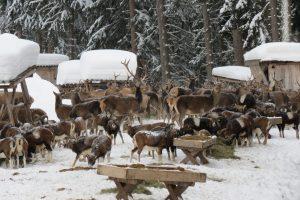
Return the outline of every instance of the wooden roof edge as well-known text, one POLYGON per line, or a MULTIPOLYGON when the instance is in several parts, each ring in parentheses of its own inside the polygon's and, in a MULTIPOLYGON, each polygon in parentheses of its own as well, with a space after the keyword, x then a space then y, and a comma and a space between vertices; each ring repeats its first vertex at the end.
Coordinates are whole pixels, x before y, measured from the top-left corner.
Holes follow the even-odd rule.
POLYGON ((35 73, 36 69, 36 68, 35 64, 34 66, 28 68, 24 71, 18 75, 13 79, 6 82, 4 82, 0 83, 0 89, 11 88, 17 87, 16 86, 27 78, 31 76, 35 73))

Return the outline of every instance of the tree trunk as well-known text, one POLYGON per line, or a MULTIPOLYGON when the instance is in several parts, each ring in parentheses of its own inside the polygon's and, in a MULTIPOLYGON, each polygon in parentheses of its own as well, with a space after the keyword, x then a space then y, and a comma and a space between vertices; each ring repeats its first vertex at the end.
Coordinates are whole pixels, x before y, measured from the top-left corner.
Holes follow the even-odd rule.
POLYGON ((278 26, 277 9, 277 0, 270 0, 270 9, 271 25, 271 33, 272 41, 275 42, 279 41, 279 31, 278 26))
POLYGON ((291 21, 291 1, 289 0, 282 0, 282 14, 283 18, 282 31, 282 40, 287 42, 291 40, 291 32, 292 28, 291 21))
POLYGON ((206 61, 207 63, 206 68, 207 74, 207 78, 210 79, 212 75, 213 59, 212 55, 213 51, 212 52, 211 37, 211 29, 210 18, 207 9, 207 4, 206 0, 204 0, 204 1, 202 4, 202 11, 204 23, 205 37, 206 56, 206 61))
POLYGON ((237 65, 243 66, 244 64, 244 60, 243 56, 244 52, 243 46, 242 35, 239 29, 233 29, 232 32, 233 41, 234 55, 234 64, 237 65))
POLYGON ((162 79, 162 83, 166 83, 167 79, 171 78, 170 77, 169 58, 169 53, 167 43, 167 37, 166 22, 166 18, 164 14, 164 0, 156 0, 156 6, 158 21, 159 36, 160 54, 161 65, 162 79))
POLYGON ((129 0, 130 16, 130 23, 131 39, 131 44, 132 52, 136 54, 138 50, 137 49, 137 38, 134 22, 134 17, 136 12, 135 11, 136 7, 135 0, 129 0))

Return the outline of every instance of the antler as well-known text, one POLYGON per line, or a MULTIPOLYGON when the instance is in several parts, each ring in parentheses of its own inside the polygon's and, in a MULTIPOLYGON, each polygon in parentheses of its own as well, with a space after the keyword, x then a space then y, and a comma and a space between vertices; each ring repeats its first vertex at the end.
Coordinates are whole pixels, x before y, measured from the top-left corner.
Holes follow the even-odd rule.
POLYGON ((118 74, 114 73, 114 75, 113 73, 114 78, 115 83, 118 76, 119 78, 120 74, 118 74))
POLYGON ((135 78, 135 76, 132 71, 131 72, 128 66, 130 61, 130 58, 127 62, 126 58, 124 61, 121 61, 121 64, 123 64, 128 73, 134 78, 135 78))

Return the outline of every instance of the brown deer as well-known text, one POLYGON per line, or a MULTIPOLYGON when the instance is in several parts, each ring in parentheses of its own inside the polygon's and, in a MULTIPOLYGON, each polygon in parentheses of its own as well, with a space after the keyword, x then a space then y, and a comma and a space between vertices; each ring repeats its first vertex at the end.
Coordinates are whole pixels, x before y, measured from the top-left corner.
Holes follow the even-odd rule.
POLYGON ((72 109, 72 106, 68 105, 66 105, 62 104, 62 99, 60 95, 60 94, 53 92, 55 96, 56 99, 55 104, 55 110, 58 118, 63 121, 63 120, 67 120, 70 119, 70 113, 72 109))

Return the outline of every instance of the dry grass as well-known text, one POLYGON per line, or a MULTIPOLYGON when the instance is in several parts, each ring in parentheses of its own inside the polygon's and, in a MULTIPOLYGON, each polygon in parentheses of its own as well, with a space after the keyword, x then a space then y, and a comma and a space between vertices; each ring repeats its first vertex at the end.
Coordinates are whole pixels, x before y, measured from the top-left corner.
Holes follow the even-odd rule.
POLYGON ((235 153, 234 146, 224 144, 220 139, 217 139, 217 140, 216 144, 212 146, 211 151, 211 156, 217 159, 240 159, 239 157, 234 154, 235 153))

